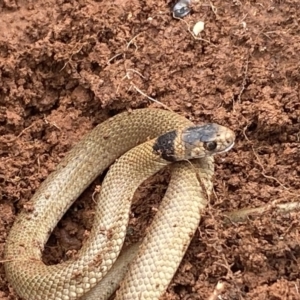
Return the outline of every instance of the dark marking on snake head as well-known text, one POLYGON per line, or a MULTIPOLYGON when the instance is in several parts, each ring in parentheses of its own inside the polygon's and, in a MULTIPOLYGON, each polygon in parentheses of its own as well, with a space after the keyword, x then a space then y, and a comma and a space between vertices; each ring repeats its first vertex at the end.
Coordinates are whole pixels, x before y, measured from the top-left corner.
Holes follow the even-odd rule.
POLYGON ((153 146, 153 151, 164 159, 172 162, 176 160, 175 155, 175 140, 177 136, 177 132, 175 131, 171 131, 158 137, 155 142, 153 146))

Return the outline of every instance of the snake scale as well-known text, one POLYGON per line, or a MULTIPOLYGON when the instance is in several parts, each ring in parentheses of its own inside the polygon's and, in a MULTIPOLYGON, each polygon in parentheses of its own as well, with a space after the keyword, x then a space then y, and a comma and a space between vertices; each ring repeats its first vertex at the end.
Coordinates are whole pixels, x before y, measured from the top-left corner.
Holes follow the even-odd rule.
POLYGON ((134 192, 143 181, 167 165, 171 164, 171 181, 165 196, 141 246, 137 246, 129 252, 137 251, 137 256, 131 264, 118 292, 115 299, 130 300, 146 299, 156 300, 164 293, 180 262, 199 223, 201 210, 206 204, 206 195, 212 187, 213 163, 212 155, 229 150, 234 145, 235 135, 231 130, 216 124, 196 126, 188 120, 174 113, 158 109, 138 109, 131 112, 124 112, 109 119, 96 127, 75 146, 41 185, 27 205, 31 209, 24 209, 17 217, 7 239, 5 249, 5 269, 8 280, 17 293, 22 299, 35 300, 107 299, 110 294, 101 287, 101 280, 105 282, 104 286, 109 289, 119 272, 115 267, 123 258, 117 260, 125 238, 131 202, 134 192), (57 265, 46 265, 40 260, 43 248, 55 226, 70 206, 98 175, 112 164, 102 184, 96 207, 93 227, 87 240, 74 258, 57 265), (191 162, 186 160, 199 157, 191 162))

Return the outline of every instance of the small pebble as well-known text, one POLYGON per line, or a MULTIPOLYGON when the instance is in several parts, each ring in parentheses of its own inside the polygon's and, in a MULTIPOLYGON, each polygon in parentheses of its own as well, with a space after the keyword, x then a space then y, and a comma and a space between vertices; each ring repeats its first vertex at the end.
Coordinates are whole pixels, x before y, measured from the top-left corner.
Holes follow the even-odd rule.
POLYGON ((204 29, 204 22, 202 21, 200 21, 196 23, 193 28, 193 32, 196 37, 200 32, 202 32, 204 29))
POLYGON ((178 18, 182 18, 189 14, 190 12, 190 8, 191 0, 179 0, 175 5, 173 8, 173 13, 174 17, 178 18))

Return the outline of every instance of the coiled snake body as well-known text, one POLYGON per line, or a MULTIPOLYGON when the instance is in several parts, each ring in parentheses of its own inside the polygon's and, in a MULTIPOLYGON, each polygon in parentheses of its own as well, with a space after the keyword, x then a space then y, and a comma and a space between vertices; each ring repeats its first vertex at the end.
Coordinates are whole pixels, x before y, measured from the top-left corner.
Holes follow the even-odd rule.
MULTIPOLYGON (((193 168, 189 162, 176 162, 172 170, 172 178, 165 197, 145 239, 145 243, 139 248, 137 258, 131 265, 126 278, 117 294, 117 299, 128 300, 148 299, 155 300, 165 291, 181 260, 200 219, 200 211, 206 204, 206 192, 202 188, 210 190, 213 171, 213 154, 226 151, 233 146, 235 137, 232 131, 219 125, 211 124, 195 127, 190 121, 171 112, 155 109, 142 109, 120 114, 99 125, 77 144, 42 184, 30 201, 31 210, 25 210, 19 214, 11 230, 6 243, 5 254, 5 268, 8 280, 19 295, 27 300, 52 299, 60 300, 79 299, 100 282, 116 260, 124 242, 129 215, 131 199, 137 187, 147 178, 173 161, 196 158, 193 168), (93 227, 86 242, 75 258, 57 265, 46 266, 41 260, 42 250, 51 232, 65 212, 88 185, 117 159, 116 163, 111 166, 102 186, 96 208, 93 227)), ((101 288, 96 291, 96 295, 88 294, 84 299, 106 299, 108 295, 101 294, 101 288)))

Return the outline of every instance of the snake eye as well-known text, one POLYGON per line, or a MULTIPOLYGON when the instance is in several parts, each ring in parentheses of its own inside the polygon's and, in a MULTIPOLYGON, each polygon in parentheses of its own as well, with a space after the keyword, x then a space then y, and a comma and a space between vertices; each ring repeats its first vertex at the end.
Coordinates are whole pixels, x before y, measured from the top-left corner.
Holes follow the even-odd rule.
POLYGON ((212 142, 208 142, 204 143, 204 148, 209 151, 212 151, 216 149, 217 145, 218 144, 214 141, 210 141, 212 142))

